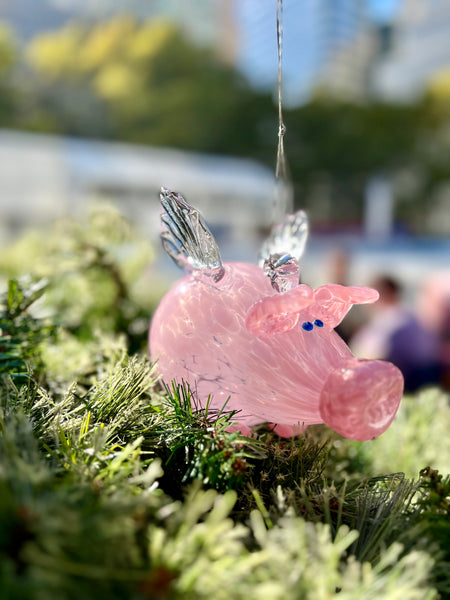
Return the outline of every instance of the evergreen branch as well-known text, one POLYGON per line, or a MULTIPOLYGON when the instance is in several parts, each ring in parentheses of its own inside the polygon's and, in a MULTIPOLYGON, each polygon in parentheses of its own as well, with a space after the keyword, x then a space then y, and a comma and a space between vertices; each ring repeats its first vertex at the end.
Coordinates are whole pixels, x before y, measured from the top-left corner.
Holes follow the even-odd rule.
POLYGON ((155 428, 155 435, 159 435, 159 444, 168 449, 164 459, 165 471, 177 474, 178 485, 186 483, 196 478, 200 479, 206 485, 222 490, 240 487, 248 474, 249 458, 260 460, 264 454, 264 447, 255 440, 244 436, 237 432, 226 431, 233 425, 236 411, 226 411, 226 404, 219 410, 211 409, 209 397, 204 408, 202 408, 186 381, 179 385, 172 382, 171 387, 164 384, 165 393, 163 407, 165 420, 155 428))
POLYGON ((0 300, 0 374, 7 374, 11 377, 24 381, 30 374, 32 368, 37 369, 42 367, 39 347, 42 341, 54 332, 54 328, 44 321, 29 314, 29 308, 42 297, 48 286, 46 279, 34 284, 27 281, 23 282, 13 279, 8 281, 8 290, 0 300))

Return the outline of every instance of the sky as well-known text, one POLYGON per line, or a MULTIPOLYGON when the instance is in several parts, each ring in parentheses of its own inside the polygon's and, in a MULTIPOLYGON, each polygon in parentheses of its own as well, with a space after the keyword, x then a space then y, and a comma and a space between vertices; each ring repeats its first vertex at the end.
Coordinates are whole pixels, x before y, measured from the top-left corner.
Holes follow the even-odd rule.
POLYGON ((401 4, 401 0, 368 0, 368 10, 373 20, 377 22, 382 22, 389 21, 396 12, 401 4))

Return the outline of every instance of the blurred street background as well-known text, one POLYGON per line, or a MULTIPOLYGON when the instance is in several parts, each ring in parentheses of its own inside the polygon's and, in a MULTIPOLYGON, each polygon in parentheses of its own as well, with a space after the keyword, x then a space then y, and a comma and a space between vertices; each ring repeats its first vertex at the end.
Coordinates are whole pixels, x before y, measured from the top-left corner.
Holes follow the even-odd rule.
MULTIPOLYGON (((8 244, 30 226, 45 229, 53 220, 66 215, 82 218, 91 202, 103 200, 114 205, 157 245, 159 186, 173 187, 200 208, 215 234, 224 258, 255 261, 258 247, 273 223, 274 173, 278 126, 276 100, 277 64, 275 0, 0 0, 0 245, 8 244)), ((283 94, 285 99, 286 149, 295 206, 307 210, 312 230, 302 266, 303 280, 316 286, 331 281, 349 284, 369 284, 378 276, 391 276, 402 289, 402 302, 415 311, 421 302, 430 315, 440 311, 432 327, 440 329, 450 302, 450 6, 448 0, 284 0, 283 94)), ((169 272, 168 259, 159 256, 155 261, 169 272)))

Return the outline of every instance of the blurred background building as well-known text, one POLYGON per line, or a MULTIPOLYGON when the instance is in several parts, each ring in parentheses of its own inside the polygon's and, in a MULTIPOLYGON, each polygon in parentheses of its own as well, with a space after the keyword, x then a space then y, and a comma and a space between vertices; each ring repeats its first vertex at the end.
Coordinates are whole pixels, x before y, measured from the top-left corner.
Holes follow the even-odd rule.
POLYGON ((31 226, 43 228, 56 219, 66 217, 83 218, 91 203, 105 201, 114 205, 125 217, 139 224, 140 228, 156 243, 159 235, 159 193, 162 183, 171 189, 182 190, 185 197, 192 200, 201 212, 208 215, 208 222, 225 256, 231 252, 234 259, 248 259, 248 247, 254 247, 259 241, 260 231, 270 227, 273 214, 274 178, 271 169, 249 159, 216 156, 165 148, 146 147, 127 144, 0 130, 0 241, 12 240, 31 226))
POLYGON ((448 72, 450 68, 450 3, 446 0, 404 0, 393 27, 391 48, 384 56, 375 67, 373 77, 373 90, 375 94, 386 100, 409 102, 419 99, 427 85, 444 72, 448 72))
MULTIPOLYGON (((350 96, 354 93, 350 88, 367 86, 366 74, 367 50, 356 56, 355 49, 371 45, 371 41, 366 41, 369 19, 365 0, 304 0, 300 2, 293 0, 286 0, 283 4, 286 17, 284 28, 284 51, 283 72, 286 102, 294 105, 308 99, 314 89, 323 85, 350 96), (360 70, 364 81, 359 81, 360 70)), ((240 36, 239 66, 256 86, 274 86, 276 81, 277 65, 276 39, 273 34, 274 24, 274 3, 255 0, 246 0, 235 4, 240 36)), ((362 95, 358 89, 357 96, 362 95)))

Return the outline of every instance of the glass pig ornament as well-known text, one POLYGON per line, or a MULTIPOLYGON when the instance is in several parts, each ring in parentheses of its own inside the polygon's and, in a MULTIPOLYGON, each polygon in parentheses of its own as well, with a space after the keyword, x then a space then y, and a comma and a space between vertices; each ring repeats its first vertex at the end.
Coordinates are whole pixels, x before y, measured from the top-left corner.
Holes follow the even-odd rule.
POLYGON ((334 330, 353 305, 375 302, 378 298, 378 291, 364 287, 351 287, 329 284, 315 289, 300 283, 297 257, 302 253, 308 232, 306 214, 300 211, 275 228, 262 250, 261 266, 244 263, 222 263, 216 243, 200 214, 177 193, 162 188, 161 194, 163 231, 161 235, 164 248, 179 266, 190 272, 166 294, 154 314, 149 336, 151 357, 158 360, 157 370, 165 381, 187 382, 201 406, 211 395, 210 407, 220 410, 228 399, 227 409, 237 410, 235 427, 248 435, 251 426, 266 422, 272 424, 279 435, 287 437, 300 433, 307 425, 325 423, 344 437, 357 440, 367 440, 378 436, 386 430, 394 418, 403 393, 403 376, 393 364, 379 360, 361 360, 354 357, 345 343, 334 330))

